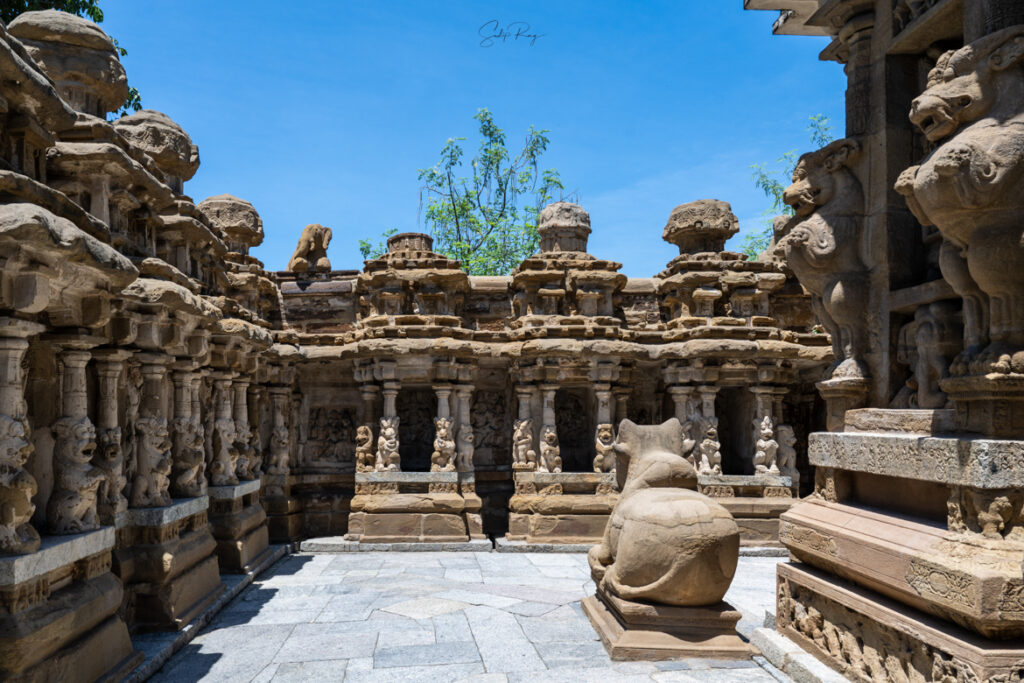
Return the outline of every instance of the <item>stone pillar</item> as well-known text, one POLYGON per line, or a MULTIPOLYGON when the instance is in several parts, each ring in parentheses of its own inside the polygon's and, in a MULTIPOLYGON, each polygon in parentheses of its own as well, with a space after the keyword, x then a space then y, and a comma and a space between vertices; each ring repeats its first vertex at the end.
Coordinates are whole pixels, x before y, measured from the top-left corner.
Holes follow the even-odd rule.
POLYGON ((400 387, 399 382, 385 382, 382 389, 383 401, 383 411, 382 418, 390 419, 397 416, 396 405, 396 400, 400 387))
POLYGON ((452 391, 452 385, 444 384, 442 385, 435 385, 433 388, 435 392, 437 400, 437 407, 436 418, 450 418, 450 399, 452 391))
POLYGON ((252 478, 259 478, 263 469, 263 463, 264 457, 260 426, 260 412, 262 396, 265 388, 262 384, 251 384, 248 390, 246 407, 248 414, 249 436, 248 441, 249 471, 252 478))
POLYGON ((531 418, 531 406, 535 389, 532 385, 518 385, 515 389, 518 407, 518 420, 525 420, 531 418))
POLYGON ((232 386, 233 391, 232 416, 234 424, 234 441, 238 456, 236 463, 236 476, 241 480, 249 480, 259 477, 252 470, 252 455, 249 447, 250 431, 248 415, 248 391, 250 383, 248 379, 235 379, 232 386))
POLYGON ((0 482, 0 505, 10 512, 0 517, 0 554, 27 554, 36 551, 40 545, 40 536, 29 521, 36 510, 32 500, 37 491, 37 483, 24 467, 33 450, 30 437, 24 393, 25 381, 22 363, 29 346, 27 338, 38 334, 45 328, 41 325, 12 318, 0 318, 0 453, 4 456, 5 476, 0 482))
POLYGON ((285 475, 289 474, 289 456, 290 436, 287 421, 288 401, 291 387, 283 386, 270 386, 269 391, 271 403, 272 426, 270 450, 269 448, 270 458, 267 469, 268 474, 285 475))
POLYGON ((204 495, 206 491, 204 435, 199 415, 198 397, 194 396, 194 385, 198 385, 198 376, 192 369, 190 361, 176 364, 172 377, 174 388, 174 415, 173 419, 174 437, 172 456, 172 473, 171 494, 177 498, 191 498, 204 495))
POLYGON ((697 387, 697 391, 700 401, 700 409, 701 415, 706 423, 712 423, 717 425, 717 419, 715 411, 715 398, 719 390, 718 387, 705 385, 697 387))
POLYGON ((555 385, 542 385, 540 388, 542 395, 542 425, 548 425, 555 426, 556 422, 555 405, 555 399, 556 393, 559 387, 555 385))
POLYGON ((143 382, 141 396, 140 415, 136 423, 136 447, 135 451, 136 473, 132 482, 130 502, 131 507, 163 507, 171 504, 169 489, 172 461, 164 390, 167 374, 167 366, 171 359, 166 355, 155 353, 141 353, 137 357, 141 364, 140 369, 143 382))
POLYGON ((232 404, 231 377, 229 373, 218 372, 214 374, 213 408, 215 416, 213 436, 213 451, 210 470, 210 484, 214 486, 233 486, 238 484, 236 469, 238 455, 235 446, 235 424, 233 419, 232 404))
POLYGON ((596 421, 598 425, 603 424, 608 424, 612 422, 612 392, 609 384, 605 383, 593 384, 596 402, 596 421))
POLYGON ((673 401, 674 409, 674 416, 684 425, 691 419, 692 413, 693 387, 689 386, 672 386, 667 389, 673 401))
POLYGON ((628 418, 628 401, 631 394, 631 389, 624 387, 617 387, 613 389, 615 401, 615 420, 616 424, 628 418))
POLYGON ((461 472, 473 472, 474 437, 472 424, 471 403, 474 389, 472 385, 457 385, 455 392, 456 396, 455 425, 455 432, 457 452, 457 469, 461 472))
POLYGON ((871 65, 871 41, 875 21, 874 12, 869 10, 850 16, 839 30, 839 38, 850 52, 844 68, 848 81, 846 96, 846 137, 862 136, 870 132, 872 114, 871 65))
POLYGON ((90 463, 96 444, 96 431, 88 416, 88 402, 86 368, 91 358, 88 349, 96 344, 73 340, 61 344, 66 347, 58 356, 58 365, 61 382, 61 416, 52 427, 55 439, 53 460, 54 486, 47 507, 47 520, 49 531, 54 534, 74 534, 100 528, 98 509, 99 488, 106 481, 103 472, 90 463))
POLYGON ((372 384, 363 384, 359 389, 363 405, 362 423, 371 427, 371 431, 375 431, 377 418, 376 415, 376 408, 377 398, 380 393, 380 388, 372 384))
POLYGON ((93 463, 103 471, 106 481, 101 485, 98 503, 98 512, 101 524, 118 526, 128 506, 125 490, 127 483, 124 452, 122 446, 122 432, 118 417, 118 388, 126 360, 133 354, 125 350, 102 350, 95 352, 98 396, 97 424, 98 440, 97 454, 93 458, 93 463))

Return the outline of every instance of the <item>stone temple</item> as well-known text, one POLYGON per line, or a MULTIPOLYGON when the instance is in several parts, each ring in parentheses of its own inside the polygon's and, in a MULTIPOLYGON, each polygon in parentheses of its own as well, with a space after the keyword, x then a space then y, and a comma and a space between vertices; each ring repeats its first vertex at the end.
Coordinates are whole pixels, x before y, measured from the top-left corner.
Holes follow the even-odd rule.
POLYGON ((329 537, 331 550, 586 551, 596 590, 581 606, 612 658, 765 658, 788 674, 789 653, 805 651, 841 675, 856 681, 1024 681, 1024 502, 1024 4, 1016 0, 744 0, 748 9, 780 10, 775 33, 832 37, 820 58, 841 63, 848 78, 845 137, 800 157, 770 249, 755 260, 724 249, 739 223, 726 201, 680 197, 661 233, 680 253, 650 278, 627 278, 619 263, 588 252, 591 216, 576 203, 552 203, 539 214, 540 249, 505 277, 469 276, 420 232, 395 234, 383 255, 351 270, 335 270, 327 256, 332 228, 313 223, 302 230, 286 271, 270 272, 250 253, 265 237, 257 207, 228 193, 194 202, 183 190, 200 165, 198 146, 169 116, 147 109, 108 123, 129 90, 113 41, 93 22, 53 10, 22 13, 0 34, 0 680, 134 680, 145 655, 133 640, 146 633, 195 631, 223 601, 233 575, 255 575, 306 538, 329 537), (742 551, 789 553, 778 569, 775 622, 748 639, 736 634, 740 613, 724 599, 742 551))

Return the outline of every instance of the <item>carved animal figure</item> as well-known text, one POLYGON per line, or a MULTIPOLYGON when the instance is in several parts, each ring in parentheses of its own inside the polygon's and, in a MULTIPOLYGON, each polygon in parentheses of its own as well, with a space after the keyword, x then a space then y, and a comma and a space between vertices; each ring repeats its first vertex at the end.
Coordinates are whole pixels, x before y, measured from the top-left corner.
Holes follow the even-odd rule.
POLYGON ((243 423, 240 427, 237 421, 235 422, 233 449, 236 454, 235 465, 235 469, 236 477, 240 480, 248 480, 252 479, 250 463, 251 455, 250 451, 249 430, 248 426, 243 423))
POLYGON ((433 443, 434 449, 431 458, 431 471, 453 471, 455 467, 454 459, 456 445, 451 433, 451 418, 435 418, 435 438, 433 443))
POLYGON ((717 428, 713 426, 709 426, 705 432, 705 436, 700 445, 700 453, 701 459, 699 469, 700 474, 721 474, 721 463, 720 442, 718 441, 717 428))
POLYGON ((472 472, 474 468, 473 458, 475 449, 474 444, 475 438, 473 428, 470 423, 465 423, 460 426, 457 436, 457 470, 464 472, 472 472))
POLYGON ((178 497, 196 497, 206 494, 204 435, 198 418, 176 418, 174 422, 174 446, 172 468, 172 493, 178 497))
POLYGON ((106 429, 99 433, 98 439, 99 449, 93 463, 102 470, 106 479, 99 490, 98 509, 105 517, 112 518, 127 509, 128 503, 124 491, 128 481, 125 471, 125 460, 122 445, 122 430, 118 427, 106 429))
POLYGON ((558 473, 562 471, 562 463, 556 428, 552 425, 544 425, 542 429, 542 436, 540 465, 537 471, 558 473))
POLYGON ((357 427, 355 439, 355 454, 357 471, 362 472, 368 472, 375 470, 375 457, 372 446, 373 437, 370 425, 361 425, 357 427))
POLYGON ((1024 242, 1024 224, 1020 218, 1024 209, 1024 26, 1019 25, 993 33, 955 51, 942 55, 929 75, 926 89, 912 104, 910 119, 936 147, 920 165, 906 170, 897 181, 896 190, 905 196, 912 211, 924 225, 935 225, 945 240, 940 260, 943 276, 964 300, 964 354, 954 366, 954 373, 1024 372, 1024 242))
POLYGON ((532 419, 517 419, 513 428, 513 452, 514 460, 513 465, 514 469, 535 469, 537 465, 537 455, 533 447, 532 419))
POLYGON ((47 518, 51 532, 55 534, 73 534, 100 528, 97 511, 98 492, 105 479, 104 473, 89 463, 97 446, 95 429, 87 417, 78 418, 64 417, 52 425, 55 436, 54 453, 54 488, 47 507, 47 518))
POLYGON ((595 445, 596 454, 593 463, 593 468, 595 472, 609 472, 615 470, 615 458, 613 445, 614 435, 612 424, 604 423, 598 425, 596 430, 595 445))
POLYGON ((723 599, 735 572, 739 549, 739 529, 728 511, 710 498, 696 492, 698 474, 682 455, 683 433, 678 419, 673 418, 658 426, 639 426, 628 420, 621 421, 614 448, 620 459, 617 474, 621 495, 612 511, 602 542, 591 549, 588 556, 593 578, 600 590, 628 600, 686 606, 712 605, 723 599))
POLYGON ((399 419, 396 415, 392 418, 380 418, 380 432, 378 438, 378 445, 376 467, 377 471, 400 471, 399 439, 398 435, 399 419))
POLYGON ((167 421, 163 418, 149 416, 141 418, 135 423, 139 437, 137 441, 136 458, 136 474, 132 484, 131 503, 133 507, 163 507, 171 504, 171 499, 168 491, 170 482, 169 476, 172 466, 170 451, 171 447, 168 430, 167 421))
POLYGON ((263 453, 261 436, 258 429, 254 428, 249 431, 248 448, 248 454, 249 458, 247 475, 249 479, 255 479, 259 477, 263 467, 263 453))
POLYGON ((288 266, 289 271, 301 273, 312 271, 330 271, 331 265, 327 255, 327 249, 332 236, 332 229, 318 224, 306 225, 302 232, 297 247, 290 260, 288 266))
POLYGON ((38 489, 36 480, 23 468, 34 449, 28 437, 27 422, 0 413, 0 553, 25 554, 36 551, 40 544, 40 536, 29 522, 36 508, 32 500, 38 489))
MULTIPOLYGON (((288 428, 284 426, 277 426, 271 431, 270 448, 270 455, 267 472, 271 474, 288 474, 289 470, 289 451, 290 437, 288 428)), ((371 455, 371 470, 372 468, 372 453, 371 455)), ((372 435, 366 438, 372 439, 372 435)))
POLYGON ((786 261, 801 283, 812 294, 812 306, 831 336, 836 363, 830 375, 834 378, 867 378, 868 372, 864 360, 867 351, 868 271, 861 254, 861 227, 863 211, 863 196, 860 184, 849 165, 859 153, 859 145, 854 139, 842 139, 801 157, 793 174, 793 184, 784 191, 784 200, 795 212, 786 233, 777 246, 785 255, 786 261))
POLYGON ((791 477, 795 484, 799 479, 799 473, 796 467, 796 452, 794 447, 796 444, 796 439, 793 428, 788 425, 778 425, 777 432, 779 444, 777 460, 779 469, 782 475, 791 477))
POLYGON ((236 474, 236 465, 238 454, 235 448, 235 429, 234 420, 222 418, 215 421, 213 435, 213 459, 210 466, 211 484, 215 486, 237 485, 239 481, 236 474))
POLYGON ((774 428, 770 416, 765 416, 762 421, 754 420, 754 426, 759 435, 755 445, 754 465, 756 474, 777 474, 779 470, 776 460, 779 444, 774 438, 774 428))

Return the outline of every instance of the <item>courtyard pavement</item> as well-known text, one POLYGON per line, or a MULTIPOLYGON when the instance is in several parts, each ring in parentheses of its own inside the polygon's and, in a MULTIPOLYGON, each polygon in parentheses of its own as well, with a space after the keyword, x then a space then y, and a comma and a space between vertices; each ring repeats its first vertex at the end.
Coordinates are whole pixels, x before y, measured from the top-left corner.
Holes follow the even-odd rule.
MULTIPOLYGON (((595 681, 606 683, 625 681, 789 681, 758 656, 755 661, 686 660, 663 662, 611 662, 580 606, 580 599, 594 592, 584 554, 531 554, 464 552, 376 552, 333 554, 295 554, 282 559, 224 608, 198 637, 171 658, 152 681, 345 681, 353 683, 384 681, 471 681, 494 682, 595 681)), ((744 614, 739 631, 745 634, 762 625, 766 610, 774 612, 775 567, 781 558, 741 557, 738 572, 726 599, 744 614)))

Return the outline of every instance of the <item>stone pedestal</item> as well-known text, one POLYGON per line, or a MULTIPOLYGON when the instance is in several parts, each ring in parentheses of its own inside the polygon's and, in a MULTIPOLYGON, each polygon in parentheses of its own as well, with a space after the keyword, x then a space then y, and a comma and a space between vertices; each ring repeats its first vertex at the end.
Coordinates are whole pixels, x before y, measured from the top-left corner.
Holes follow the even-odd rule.
POLYGON ((211 486, 208 490, 210 501, 210 527, 216 543, 216 551, 221 573, 245 573, 259 565, 265 554, 270 553, 267 517, 259 498, 261 486, 259 478, 230 486, 211 486))
POLYGON ((737 634, 736 626, 741 617, 741 613, 726 602, 704 607, 684 607, 628 601, 599 589, 596 594, 582 600, 582 607, 613 660, 660 660, 688 657, 731 659, 747 659, 758 652, 737 634))
POLYGON ((298 476, 287 474, 263 474, 261 478, 263 489, 262 496, 267 518, 267 525, 270 541, 276 543, 287 543, 296 541, 301 537, 303 524, 301 503, 297 497, 292 494, 292 487, 298 482, 298 476))
POLYGON ((791 478, 777 475, 700 475, 699 480, 699 492, 713 498, 730 512, 740 529, 742 547, 779 547, 779 516, 797 503, 791 478))
POLYGON ((207 525, 208 497, 175 500, 171 506, 155 508, 131 508, 123 516, 123 525, 117 531, 117 548, 114 552, 114 570, 125 586, 124 615, 133 632, 181 629, 210 606, 225 589, 220 579, 215 551, 216 545, 207 525))
POLYGON ((346 540, 367 543, 404 543, 413 542, 436 543, 468 542, 472 538, 483 538, 480 524, 480 498, 470 491, 465 496, 460 487, 471 483, 472 476, 455 472, 384 472, 355 473, 356 494, 352 501, 346 540), (460 477, 470 477, 460 484, 460 477))
POLYGON ((510 502, 509 530, 506 537, 510 541, 547 544, 575 544, 596 543, 601 540, 610 514, 618 498, 614 473, 576 472, 551 473, 517 470, 514 474, 515 493, 510 502))
POLYGON ((92 680, 104 679, 119 680, 143 661, 143 654, 134 650, 125 623, 118 614, 123 594, 121 582, 109 571, 115 536, 113 527, 103 527, 98 530, 72 536, 46 537, 37 551, 30 554, 0 557, 0 679, 51 681, 92 680))

